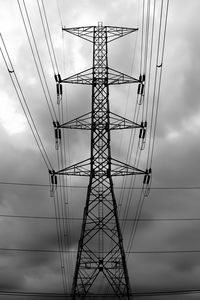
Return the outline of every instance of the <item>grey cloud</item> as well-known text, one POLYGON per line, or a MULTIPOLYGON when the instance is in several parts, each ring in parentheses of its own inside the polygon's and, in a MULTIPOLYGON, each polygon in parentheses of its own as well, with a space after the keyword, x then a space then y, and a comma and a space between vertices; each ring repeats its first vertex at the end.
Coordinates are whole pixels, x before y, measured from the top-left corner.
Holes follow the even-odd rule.
MULTIPOLYGON (((171 3, 165 59, 163 66, 163 76, 153 166, 153 185, 170 186, 198 185, 198 162, 199 158, 198 125, 190 125, 199 114, 199 65, 198 61, 199 49, 198 2, 182 4, 182 0, 171 3), (170 139, 169 132, 178 132, 178 137, 170 139)), ((137 254, 130 257, 128 261, 131 285, 136 291, 194 288, 198 287, 199 270, 198 254, 171 254, 167 255, 137 254)), ((0 276, 0 288, 10 290, 28 288, 62 291, 58 253, 5 253, 1 251, 1 263, 3 270, 0 276)), ((26 131, 17 135, 9 136, 5 130, 1 127, 1 180, 12 181, 48 183, 48 174, 30 134, 26 131)), ((16 70, 40 133, 55 168, 57 167, 54 149, 54 135, 52 123, 39 83, 23 27, 20 26, 21 44, 15 60, 16 70)), ((109 25, 136 26, 136 2, 124 1, 84 1, 69 2, 67 9, 63 0, 60 4, 64 25, 71 27, 81 25, 82 20, 90 15, 96 22, 101 21, 109 25)), ((158 222, 140 222, 133 247, 141 250, 148 249, 169 249, 198 248, 198 223, 158 222)), ((1 247, 11 247, 43 249, 53 249, 58 248, 55 221, 1 219, 1 247)), ((149 197, 145 199, 141 217, 199 217, 199 198, 198 191, 152 190, 149 197)), ((0 205, 2 213, 38 215, 54 215, 53 199, 49 199, 49 188, 1 186, 0 197, 0 205)), ((68 104, 66 108, 66 94, 63 98, 64 111, 70 119, 89 111, 91 106, 91 88, 66 85, 68 104)), ((124 72, 130 74, 135 37, 127 37, 111 46, 109 59, 112 67, 124 72)), ((90 139, 88 133, 66 130, 65 135, 69 138, 71 163, 89 157, 90 149, 90 139)), ((82 217, 87 190, 74 189, 69 194, 70 217, 82 217)), ((53 76, 49 74, 50 64, 42 34, 38 26, 37 39, 54 104, 56 101, 55 84, 53 76)), ((111 88, 111 108, 120 115, 124 112, 129 87, 111 88)), ((76 66, 73 51, 76 45, 71 38, 64 35, 67 59, 67 71, 61 73, 63 78, 71 74, 76 66)), ((47 8, 54 40, 60 33, 59 15, 55 15, 56 3, 50 3, 47 8)), ((125 162, 127 137, 129 133, 125 131, 123 147, 119 148, 119 135, 112 133, 113 153, 125 162)), ((81 221, 72 221, 71 226, 71 249, 76 249, 81 227, 81 221)), ((92 65, 90 47, 80 40, 80 50, 83 62, 88 68, 92 65)), ((137 204, 137 193, 132 193, 128 217, 133 218, 137 204)), ((6 92, 13 97, 8 75, 2 72, 1 81, 1 89, 7 84, 6 92)), ((55 46, 62 70, 62 47, 59 40, 55 46)), ((128 106, 132 106, 137 87, 131 87, 128 106)), ((87 185, 87 181, 72 177, 67 183, 87 185)), ((124 236, 125 245, 127 245, 132 224, 128 223, 124 236)), ((137 74, 138 55, 137 52, 132 76, 137 74)), ((199 295, 187 295, 179 297, 188 300, 196 299, 199 295)), ((158 296, 158 300, 175 299, 179 296, 158 296)), ((36 29, 38 22, 38 15, 31 17, 36 29)), ((116 191, 116 196, 119 201, 120 192, 116 191)), ((2 4, 2 8, 8 9, 7 4, 2 4)), ((11 39, 11 32, 5 40, 11 39)), ((127 116, 132 117, 130 109, 127 116)), ((74 276, 71 270, 70 277, 74 276)), ((12 10, 17 11, 12 5, 12 10)), ((72 261, 75 262, 75 254, 72 261)), ((137 182, 141 182, 141 177, 137 182)))

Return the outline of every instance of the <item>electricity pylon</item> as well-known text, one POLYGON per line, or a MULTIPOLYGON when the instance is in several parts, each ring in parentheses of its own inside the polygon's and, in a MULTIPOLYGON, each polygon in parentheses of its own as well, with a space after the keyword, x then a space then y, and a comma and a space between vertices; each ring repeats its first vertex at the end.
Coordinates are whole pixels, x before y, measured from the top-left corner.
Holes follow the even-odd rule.
MULTIPOLYGON (((52 184, 55 184, 55 179, 57 175, 64 175, 89 176, 89 182, 83 216, 83 220, 81 234, 78 246, 76 264, 73 281, 72 291, 73 299, 94 299, 91 295, 92 291, 100 295, 100 283, 99 277, 104 279, 107 283, 106 292, 114 295, 114 299, 130 299, 130 287, 122 236, 119 223, 116 200, 114 193, 112 176, 139 175, 147 175, 146 171, 144 171, 124 163, 111 157, 111 130, 140 128, 140 134, 145 130, 143 124, 139 125, 110 111, 109 102, 109 85, 125 84, 130 83, 138 83, 139 94, 142 89, 143 91, 145 76, 141 76, 137 79, 117 71, 108 67, 108 43, 133 32, 138 29, 109 26, 104 26, 100 21, 97 26, 92 26, 72 28, 63 28, 63 30, 88 41, 93 44, 93 67, 62 80, 60 76, 56 76, 58 96, 62 91, 62 83, 84 84, 92 86, 92 108, 90 112, 63 124, 54 123, 56 136, 58 140, 61 136, 60 132, 61 128, 91 130, 91 153, 90 158, 58 171, 51 170, 52 184)), ((101 291, 105 295, 105 290, 101 291)))

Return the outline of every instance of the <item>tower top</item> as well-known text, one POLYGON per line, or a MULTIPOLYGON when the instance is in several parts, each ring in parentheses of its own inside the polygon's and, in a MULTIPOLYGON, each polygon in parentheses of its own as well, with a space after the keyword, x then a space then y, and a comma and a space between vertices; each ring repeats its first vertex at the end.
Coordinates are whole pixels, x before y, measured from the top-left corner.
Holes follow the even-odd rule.
POLYGON ((63 27, 62 30, 79 37, 93 43, 93 41, 94 31, 97 30, 97 32, 100 28, 104 28, 107 32, 107 42, 110 42, 117 39, 134 32, 138 30, 138 28, 119 27, 117 26, 103 26, 103 22, 98 22, 98 25, 96 26, 88 26, 69 28, 63 27))

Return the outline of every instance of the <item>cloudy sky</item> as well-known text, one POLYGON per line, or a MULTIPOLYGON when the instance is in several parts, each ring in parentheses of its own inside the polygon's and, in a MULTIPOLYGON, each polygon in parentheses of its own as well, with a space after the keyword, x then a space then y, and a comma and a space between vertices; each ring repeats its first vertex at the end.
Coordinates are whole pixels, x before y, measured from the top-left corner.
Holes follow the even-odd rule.
MULTIPOLYGON (((199 176, 200 172, 199 159, 200 106, 199 97, 200 92, 199 77, 200 73, 199 54, 200 46, 199 37, 200 23, 199 16, 200 4, 198 0, 186 1, 174 0, 170 1, 164 59, 162 67, 162 77, 153 162, 152 188, 148 197, 145 198, 141 215, 131 252, 127 259, 131 285, 134 292, 186 290, 199 289, 200 263, 200 244, 199 239, 200 229, 199 176)), ((1 291, 12 291, 63 293, 60 256, 54 250, 58 249, 54 202, 50 194, 48 170, 39 151, 19 102, 8 71, 0 55, 0 124, 1 136, 0 161, 0 299, 18 299, 18 297, 1 295, 1 291), (30 251, 35 249, 48 251, 30 251)), ((96 25, 101 20, 103 24, 129 27, 139 27, 138 32, 113 43, 109 48, 109 60, 110 66, 134 77, 139 76, 142 17, 142 0, 76 0, 72 1, 58 0, 44 1, 60 75, 64 78, 92 66, 92 49, 89 43, 61 31, 61 26, 71 27, 91 25, 96 25)), ((52 121, 37 72, 19 8, 18 1, 10 0, 0 0, 0 30, 14 67, 15 72, 40 135, 53 167, 58 169, 52 121)), ((67 191, 65 207, 69 218, 68 228, 67 253, 64 258, 67 263, 67 290, 69 291, 74 269, 75 257, 81 226, 81 219, 86 193, 87 180, 76 178, 69 178, 66 183, 71 186, 67 191)), ((50 93, 57 113, 56 94, 53 72, 40 17, 37 1, 25 0, 50 93)), ((64 87, 63 101, 64 119, 69 120, 90 110, 91 87, 71 86, 64 87)), ((129 118, 133 116, 136 99, 136 87, 124 86, 110 88, 110 101, 112 110, 129 118)), ((82 160, 89 156, 90 143, 89 134, 75 131, 65 133, 66 139, 66 160, 67 164, 82 160)), ((126 161, 131 132, 113 132, 112 139, 112 155, 126 161)), ((138 190, 132 191, 130 198, 127 189, 122 198, 119 188, 123 181, 117 180, 116 196, 118 203, 123 199, 121 209, 125 209, 126 199, 131 199, 127 219, 134 218, 139 196, 138 190)), ((129 221, 122 225, 126 252, 133 224, 129 221)), ((198 299, 198 294, 159 296, 154 299, 198 299)), ((158 32, 160 0, 157 0, 157 6, 155 26, 155 44, 158 32)), ((141 153, 140 168, 145 166, 147 151, 141 153)), ((140 187, 142 182, 141 176, 136 182, 135 186, 140 187)), ((151 68, 156 70, 155 53, 151 68)), ((26 299, 46 299, 31 295, 26 299)), ((134 164, 135 154, 133 150, 130 163, 134 164)), ((150 1, 151 5, 151 15, 154 1, 150 1)), ((131 186, 129 179, 125 187, 131 186)), ((151 297, 139 297, 144 300, 151 297)), ((24 1, 19 1, 22 8, 24 1)))

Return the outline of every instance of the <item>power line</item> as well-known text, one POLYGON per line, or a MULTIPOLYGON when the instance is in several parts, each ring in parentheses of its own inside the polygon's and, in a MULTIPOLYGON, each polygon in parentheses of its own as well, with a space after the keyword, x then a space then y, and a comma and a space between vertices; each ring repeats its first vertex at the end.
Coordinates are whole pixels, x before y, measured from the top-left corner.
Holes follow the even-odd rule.
POLYGON ((53 167, 52 166, 50 160, 48 156, 37 128, 26 100, 25 96, 21 87, 13 65, 10 57, 5 43, 3 38, 1 34, 0 35, 0 36, 3 46, 4 51, 0 48, 1 53, 5 64, 7 69, 18 98, 26 118, 33 135, 40 152, 46 165, 48 169, 53 167))
POLYGON ((143 292, 136 292, 131 295, 138 297, 142 297, 146 296, 144 297, 150 296, 150 297, 154 296, 155 297, 165 295, 176 295, 193 294, 199 294, 200 292, 200 290, 198 289, 190 289, 186 290, 177 290, 159 291, 143 292))
POLYGON ((67 294, 56 293, 50 292, 52 293, 46 292, 33 292, 17 291, 8 291, 0 290, 0 295, 4 295, 5 297, 5 295, 14 296, 33 297, 31 296, 38 297, 53 297, 66 298, 64 297, 70 298, 71 296, 70 294, 66 295, 67 294))
MULTIPOLYGON (((200 186, 159 186, 151 187, 151 190, 200 190, 200 186)), ((19 182, 14 182, 0 181, 0 185, 7 185, 20 186, 45 187, 50 187, 50 184, 29 183, 19 182)), ((84 185, 72 185, 66 184, 68 185, 57 185, 57 187, 62 187, 80 189, 84 189, 88 187, 84 185)), ((122 188, 126 190, 140 190, 143 188, 141 187, 125 187, 115 186, 114 189, 118 189, 121 190, 122 188)))
MULTIPOLYGON (((63 287, 65 294, 66 292, 66 278, 65 263, 64 258, 63 243, 63 239, 66 236, 62 235, 62 231, 59 212, 59 207, 57 202, 58 200, 56 196, 53 197, 54 202, 54 206, 56 218, 56 229, 58 245, 59 249, 60 261, 61 272, 63 287)), ((57 191, 56 192, 57 194, 57 191)))
POLYGON ((150 147, 150 142, 149 145, 149 150, 150 154, 148 154, 147 165, 148 163, 151 168, 153 157, 153 155, 155 143, 155 138, 157 125, 158 113, 159 104, 162 75, 162 67, 164 56, 165 45, 166 39, 167 26, 169 7, 169 0, 166 0, 166 6, 164 22, 164 30, 162 21, 163 15, 164 0, 162 0, 161 5, 160 19, 159 30, 158 43, 157 48, 156 69, 154 83, 153 101, 155 101, 155 111, 151 110, 153 111, 151 112, 155 114, 154 127, 154 129, 152 125, 150 131, 152 135, 152 141, 151 150, 150 147), (163 35, 162 46, 160 45, 161 43, 161 33, 163 29, 163 35), (158 76, 158 73, 158 66, 160 63, 160 71, 158 76), (161 61, 159 63, 159 58, 160 52, 161 51, 161 61), (156 93, 156 87, 157 89, 157 96, 156 93), (157 82, 157 77, 158 77, 158 81, 157 82), (161 48, 161 50, 160 50, 160 46, 161 48), (157 86, 158 83, 158 88, 157 86))
POLYGON ((57 72, 59 72, 58 70, 58 66, 56 57, 54 48, 51 35, 50 29, 48 21, 46 12, 45 7, 43 0, 42 1, 42 5, 44 14, 45 20, 47 26, 48 36, 49 34, 50 43, 53 55, 54 61, 56 66, 57 72))
POLYGON ((26 17, 28 22, 28 26, 27 26, 26 22, 22 9, 22 7, 19 0, 18 0, 18 4, 21 15, 26 33, 31 50, 32 54, 35 64, 40 81, 45 97, 47 104, 52 120, 54 120, 54 116, 56 120, 57 118, 56 113, 54 108, 52 99, 47 82, 43 67, 39 53, 35 37, 33 31, 31 23, 27 9, 26 5, 24 0, 23 0, 23 4, 26 17), (32 44, 29 32, 28 31, 28 27, 29 25, 29 31, 30 31, 33 43, 33 45, 32 44), (35 49, 36 54, 35 56, 34 50, 35 49), (42 74, 41 76, 40 70, 41 70, 42 74), (38 63, 39 62, 39 65, 38 67, 38 63), (38 62, 37 62, 37 60, 38 58, 38 62), (46 86, 46 91, 45 89, 46 86), (49 101, 48 99, 49 97, 49 101), (52 107, 52 111, 51 109, 52 107))
MULTIPOLYGON (((136 220, 133 225, 132 227, 130 236, 127 248, 127 252, 129 253, 131 248, 132 248, 133 243, 136 233, 136 232, 138 225, 139 221, 143 206, 145 198, 144 190, 142 190, 140 196, 136 210, 135 216, 136 220)), ((144 189, 144 184, 143 187, 144 189)))
MULTIPOLYGON (((154 296, 155 297, 165 295, 175 295, 194 294, 198 294, 200 293, 200 289, 188 289, 183 290, 179 289, 180 290, 167 290, 153 291, 139 292, 135 292, 130 294, 131 297, 150 297, 154 296)), ((69 293, 63 294, 63 293, 43 292, 38 292, 18 291, 12 291, 0 290, 0 295, 18 296, 22 296, 33 297, 31 296, 38 297, 52 297, 67 298, 71 299, 72 295, 69 293)), ((90 294, 90 295, 93 299, 96 298, 111 297, 112 299, 114 295, 110 294, 103 293, 101 294, 90 294)))
MULTIPOLYGON (((125 253, 132 254, 186 254, 191 253, 195 254, 195 253, 199 254, 200 252, 200 250, 198 249, 195 249, 191 250, 139 250, 129 251, 125 251, 125 253)), ((2 247, 1 246, 0 251, 20 252, 30 252, 49 253, 60 253, 60 250, 58 249, 40 249, 22 248, 6 248, 2 247)), ((72 253, 77 254, 77 250, 65 250, 64 253, 72 253)), ((100 253, 97 251, 92 253, 97 254, 100 253)), ((105 252, 100 252, 103 253, 105 252)))
MULTIPOLYGON (((67 198, 65 194, 65 189, 63 188, 65 183, 64 177, 61 182, 59 178, 60 187, 62 185, 61 189, 57 190, 54 196, 54 203, 56 226, 58 242, 58 246, 60 251, 60 258, 62 278, 64 290, 66 294, 67 287, 70 276, 67 276, 72 268, 69 267, 69 257, 64 255, 65 250, 68 248, 68 241, 70 238, 70 233, 68 221, 66 213, 65 199, 67 198)), ((54 73, 54 76, 58 71, 58 67, 51 35, 50 29, 47 18, 45 7, 43 0, 41 2, 41 8, 38 0, 37 1, 38 7, 42 23, 46 41, 54 73)), ((59 161, 59 152, 57 152, 58 164, 58 169, 60 169, 59 164, 61 162, 61 168, 64 169, 63 160, 63 152, 60 146, 61 158, 59 161)), ((58 112, 59 118, 59 122, 62 123, 60 117, 60 108, 58 112)))
MULTIPOLYGON (((63 280, 65 287, 65 293, 67 290, 68 278, 66 274, 69 273, 68 270, 69 269, 68 258, 64 254, 67 248, 67 243, 66 241, 67 235, 65 223, 66 223, 65 206, 65 198, 63 186, 64 186, 63 182, 63 180, 61 185, 61 180, 59 177, 58 182, 60 186, 62 186, 60 190, 56 189, 54 197, 55 205, 56 224, 57 230, 57 234, 59 238, 59 248, 61 252, 62 266, 62 268, 63 276, 65 280, 63 280)), ((57 153, 58 169, 60 169, 60 164, 59 149, 57 149, 57 153)), ((61 168, 64 168, 63 164, 61 168)), ((61 158, 61 162, 62 164, 62 160, 61 158)))
MULTIPOLYGON (((55 219, 74 221, 82 221, 82 218, 80 217, 63 217, 45 216, 39 216, 21 215, 16 215, 4 214, 0 214, 0 217, 11 218, 28 219, 32 219, 51 220, 57 220, 55 219)), ((200 221, 200 218, 142 218, 138 220, 137 218, 127 218, 125 219, 119 218, 119 221, 132 222, 136 221, 137 220, 140 222, 169 222, 186 221, 200 221)))
MULTIPOLYGON (((69 191, 66 186, 67 184, 67 178, 63 176, 61 179, 59 175, 58 181, 58 185, 61 187, 56 191, 56 199, 60 209, 56 215, 57 218, 63 233, 64 241, 63 248, 63 252, 70 247, 71 243, 71 226, 70 222, 68 218, 70 215, 69 198, 68 200, 69 195, 69 191)), ((60 142, 56 145, 57 155, 58 169, 64 169, 68 165, 67 160, 67 152, 69 156, 69 141, 66 147, 66 141, 64 132, 64 128, 60 129, 61 137, 60 142), (68 150, 65 148, 68 147, 68 150)), ((64 109, 64 105, 61 97, 59 100, 57 97, 58 113, 58 120, 60 124, 64 123, 66 118, 64 116, 68 109, 64 109)), ((66 273, 69 275, 74 268, 73 263, 73 259, 72 255, 68 255, 63 257, 65 258, 66 273)), ((70 281, 72 280, 72 276, 66 276, 66 281, 69 287, 73 284, 70 281)), ((65 102, 67 105, 67 97, 65 102)), ((65 68, 65 61, 64 66, 65 68)), ((64 51, 63 54, 64 57, 64 51)), ((62 37, 63 39, 63 34, 62 37)), ((69 164, 70 166, 70 161, 69 164)))
POLYGON ((61 11, 58 0, 56 0, 58 12, 60 20, 61 28, 63 28, 63 24, 62 19, 61 11))
POLYGON ((53 44, 50 30, 49 25, 45 8, 43 0, 41 2, 42 8, 42 10, 39 1, 40 0, 37 0, 37 3, 40 15, 41 20, 44 33, 48 50, 52 66, 54 74, 54 75, 58 73, 58 66, 57 61, 53 44), (46 23, 46 27, 45 29, 45 25, 46 23), (42 13, 43 10, 43 15, 42 13))
MULTIPOLYGON (((168 19, 169 1, 170 0, 167 0, 167 4, 165 17, 164 26, 164 34, 162 47, 161 61, 161 70, 159 75, 158 84, 157 100, 157 104, 155 112, 155 124, 153 134, 153 139, 151 153, 150 162, 150 166, 152 165, 153 155, 155 143, 155 138, 157 125, 158 113, 159 100, 160 94, 161 85, 162 75, 162 67, 164 56, 165 45, 166 37, 167 23, 168 19)), ((157 58, 157 63, 156 67, 157 67, 159 62, 158 61, 158 60, 159 55, 157 58)), ((156 68, 156 75, 157 73, 157 69, 159 68, 156 68)))
POLYGON ((51 50, 48 39, 45 27, 44 20, 42 14, 41 8, 39 2, 39 0, 37 0, 37 3, 40 15, 41 20, 44 33, 47 46, 51 62, 54 74, 54 76, 57 72, 56 73, 55 68, 52 55, 51 50))

